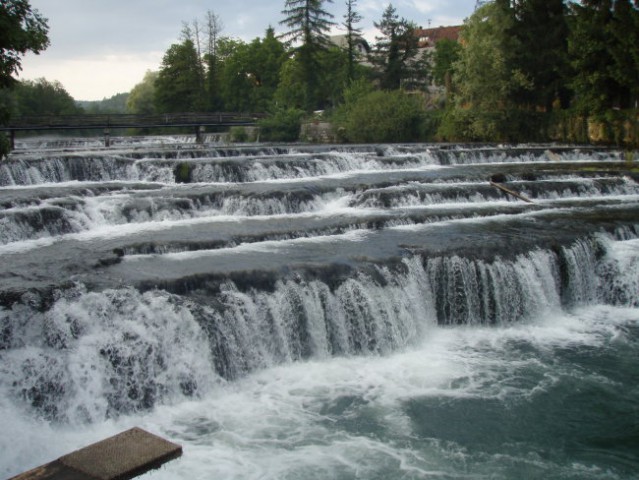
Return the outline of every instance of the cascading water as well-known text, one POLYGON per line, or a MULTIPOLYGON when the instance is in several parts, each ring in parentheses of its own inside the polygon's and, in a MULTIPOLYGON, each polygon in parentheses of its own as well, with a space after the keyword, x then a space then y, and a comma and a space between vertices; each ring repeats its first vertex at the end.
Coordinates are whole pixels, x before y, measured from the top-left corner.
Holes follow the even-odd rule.
POLYGON ((183 444, 186 455, 149 478, 344 478, 497 478, 630 479, 639 471, 637 406, 639 399, 639 187, 634 167, 611 150, 527 146, 503 148, 420 145, 340 147, 307 146, 206 147, 164 139, 162 144, 141 140, 106 150, 90 145, 28 143, 0 168, 0 408, 5 428, 0 440, 0 473, 8 477, 136 424, 183 444), (531 205, 508 196, 488 184, 495 177, 534 201, 531 205))

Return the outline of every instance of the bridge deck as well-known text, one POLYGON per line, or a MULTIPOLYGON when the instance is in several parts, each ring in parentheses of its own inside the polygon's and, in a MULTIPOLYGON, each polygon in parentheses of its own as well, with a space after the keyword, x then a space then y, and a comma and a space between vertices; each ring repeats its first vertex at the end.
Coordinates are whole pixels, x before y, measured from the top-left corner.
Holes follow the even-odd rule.
POLYGON ((179 113, 148 115, 126 114, 98 114, 21 116, 12 118, 7 125, 0 125, 0 131, 62 130, 77 129, 103 129, 181 127, 253 125, 266 115, 261 113, 240 113, 216 112, 214 113, 179 113))

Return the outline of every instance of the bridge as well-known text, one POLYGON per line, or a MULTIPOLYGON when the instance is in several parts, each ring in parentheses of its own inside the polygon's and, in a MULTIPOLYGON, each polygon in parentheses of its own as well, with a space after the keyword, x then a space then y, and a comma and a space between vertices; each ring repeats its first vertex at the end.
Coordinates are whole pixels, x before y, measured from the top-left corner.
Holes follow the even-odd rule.
POLYGON ((103 130, 105 138, 105 146, 109 146, 111 130, 116 129, 143 128, 149 129, 164 128, 194 128, 197 141, 201 141, 201 133, 204 127, 215 126, 252 126, 261 118, 267 117, 264 113, 213 112, 215 113, 174 113, 147 115, 131 114, 98 114, 18 116, 10 119, 7 125, 0 125, 0 131, 10 132, 11 148, 15 149, 15 136, 16 132, 33 131, 88 130, 103 130))

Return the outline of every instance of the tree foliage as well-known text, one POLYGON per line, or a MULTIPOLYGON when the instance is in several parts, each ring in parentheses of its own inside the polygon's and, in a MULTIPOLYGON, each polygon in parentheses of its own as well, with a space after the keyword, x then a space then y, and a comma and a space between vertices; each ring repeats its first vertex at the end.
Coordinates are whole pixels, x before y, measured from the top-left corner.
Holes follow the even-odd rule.
POLYGON ((574 90, 578 107, 581 111, 599 114, 611 109, 635 107, 639 96, 639 4, 632 5, 629 0, 585 0, 571 5, 571 34, 569 42, 569 50, 575 75, 571 85, 574 90))
POLYGON ((204 89, 204 72, 193 41, 186 38, 182 43, 172 45, 165 53, 155 86, 155 101, 158 111, 164 113, 171 112, 200 111, 204 109, 205 102, 204 89))
POLYGON ((0 87, 8 87, 13 83, 13 78, 21 69, 21 57, 29 51, 37 54, 47 48, 49 44, 47 20, 36 10, 32 8, 28 0, 1 0, 0 5, 0 87))
POLYGON ((451 88, 452 76, 455 64, 460 58, 462 47, 457 41, 448 39, 443 39, 436 43, 434 55, 432 60, 433 64, 432 71, 433 79, 437 85, 446 87, 449 91, 451 88))
POLYGON ((356 82, 348 89, 345 95, 346 100, 341 109, 336 112, 335 119, 338 135, 348 142, 363 143, 402 142, 415 141, 420 139, 424 111, 418 96, 408 94, 400 90, 388 91, 372 90, 372 86, 364 81, 356 82))
POLYGON ((269 28, 264 39, 256 38, 249 44, 239 41, 235 41, 232 47, 232 52, 225 59, 221 66, 219 85, 221 98, 226 109, 236 111, 266 111, 272 103, 280 78, 280 71, 286 58, 284 45, 275 36, 274 29, 269 28))
POLYGON ((363 18, 356 10, 357 4, 357 0, 346 0, 346 12, 344 16, 344 21, 343 25, 346 30, 347 72, 347 77, 350 84, 355 78, 356 65, 359 55, 356 46, 356 41, 361 36, 362 30, 356 26, 363 18))
POLYGON ((328 47, 328 32, 334 23, 332 20, 333 16, 324 7, 324 3, 332 3, 332 0, 286 0, 283 12, 284 18, 281 23, 290 29, 285 33, 285 37, 296 44, 295 51, 297 62, 298 71, 302 81, 299 86, 305 90, 302 96, 305 100, 304 108, 310 110, 323 107, 323 99, 319 96, 317 74, 320 70, 320 55, 328 47))
POLYGON ((76 103, 72 96, 68 93, 60 82, 56 81, 50 82, 43 78, 35 80, 27 80, 17 83, 13 89, 14 105, 14 115, 68 115, 80 113, 83 111, 76 103))
POLYGON ((381 34, 377 40, 371 60, 376 67, 381 88, 387 90, 397 89, 403 86, 413 87, 423 82, 426 76, 425 68, 426 66, 425 59, 419 57, 418 38, 415 32, 416 28, 414 24, 403 18, 399 17, 394 6, 390 3, 383 13, 382 19, 374 24, 381 34))
POLYGON ((516 46, 518 49, 513 57, 513 61, 523 76, 529 80, 531 88, 524 88, 514 92, 516 102, 530 108, 541 107, 546 111, 552 110, 554 102, 558 101, 562 108, 569 105, 569 94, 566 83, 569 74, 567 10, 563 0, 515 0, 512 11, 515 18, 513 33, 517 40, 516 46))
MULTIPOLYGON (((36 10, 32 8, 28 0, 0 0, 0 124, 6 123, 10 118, 12 103, 12 94, 6 90, 16 82, 14 76, 18 74, 21 69, 21 57, 30 51, 37 54, 47 48, 49 44, 47 20, 36 10)), ((9 152, 9 143, 4 135, 0 135, 0 159, 9 152)))
POLYGON ((158 72, 151 71, 147 71, 142 81, 134 86, 127 99, 126 108, 129 113, 149 115, 157 113, 155 102, 156 81, 158 77, 158 72))

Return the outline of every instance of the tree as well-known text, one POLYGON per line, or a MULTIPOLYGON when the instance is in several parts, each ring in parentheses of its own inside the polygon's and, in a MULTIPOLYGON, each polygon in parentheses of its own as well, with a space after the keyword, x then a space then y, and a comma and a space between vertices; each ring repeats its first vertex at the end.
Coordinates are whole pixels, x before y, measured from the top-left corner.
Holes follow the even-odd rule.
POLYGON ((134 86, 130 93, 126 103, 126 107, 128 112, 135 114, 151 115, 156 113, 155 97, 156 83, 158 76, 158 72, 151 71, 147 71, 142 81, 134 86))
POLYGON ((346 28, 347 52, 347 76, 349 83, 353 81, 355 77, 355 66, 359 55, 356 46, 356 41, 361 35, 361 29, 357 28, 356 24, 362 20, 362 16, 355 10, 357 4, 357 0, 346 0, 346 4, 347 10, 344 16, 344 27, 346 28))
POLYGON ((0 5, 0 87, 8 87, 14 82, 13 78, 21 69, 21 57, 29 51, 38 54, 49 46, 47 20, 41 16, 37 10, 32 9, 28 0, 1 0, 0 5))
MULTIPOLYGON (((30 51, 37 54, 47 48, 49 44, 47 20, 36 10, 32 8, 28 0, 1 0, 0 5, 0 124, 7 124, 11 114, 11 93, 6 90, 15 83, 14 75, 18 74, 21 69, 21 57, 30 51)), ((10 144, 4 135, 0 135, 0 159, 9 152, 10 144)))
POLYGON ((360 143, 399 142, 415 141, 419 140, 422 121, 424 111, 417 97, 406 93, 400 90, 388 91, 369 91, 366 82, 355 82, 346 96, 348 100, 337 114, 336 118, 337 122, 338 132, 346 141, 360 143))
POLYGON ((613 61, 610 71, 610 75, 620 86, 624 90, 619 100, 619 106, 623 108, 637 108, 639 99, 639 2, 635 2, 636 8, 631 4, 630 0, 615 0, 612 17, 608 32, 613 46, 610 51, 613 61))
POLYGON ((452 77, 454 65, 460 58, 462 47, 457 41, 448 39, 442 39, 436 43, 433 61, 433 67, 432 72, 435 83, 440 86, 445 86, 448 93, 452 90, 452 77))
POLYGON ((515 24, 515 18, 508 2, 491 2, 478 9, 465 21, 461 34, 462 48, 459 61, 454 64, 453 82, 455 86, 455 93, 452 104, 443 123, 451 129, 444 135, 449 139, 453 134, 465 139, 474 140, 508 140, 516 138, 519 134, 519 123, 513 121, 511 117, 517 106, 513 99, 513 93, 532 88, 531 82, 517 67, 513 57, 519 50, 518 39, 512 34, 515 24))
POLYGON ((383 13, 381 21, 373 23, 382 35, 376 38, 377 42, 371 59, 372 63, 377 66, 381 89, 391 90, 406 86, 412 87, 423 82, 426 76, 424 59, 418 58, 418 39, 415 33, 415 25, 403 18, 400 19, 394 6, 390 3, 383 13))
POLYGON ((576 3, 571 5, 569 49, 574 75, 572 83, 578 107, 582 112, 600 114, 613 108, 627 108, 633 105, 633 95, 636 103, 637 81, 637 67, 639 58, 637 41, 638 3, 633 7, 628 0, 583 0, 580 4, 576 3))
POLYGON ((155 98, 156 108, 161 112, 200 111, 204 108, 203 78, 204 72, 194 44, 192 40, 187 39, 179 44, 173 44, 165 53, 156 83, 155 98))
POLYGON ((225 39, 221 43, 220 48, 221 54, 218 62, 219 66, 218 79, 219 97, 221 102, 226 110, 235 111, 240 111, 249 110, 248 105, 250 101, 250 95, 251 86, 247 71, 250 67, 249 52, 249 46, 241 40, 225 39))
POLYGON ((322 7, 325 2, 332 4, 332 0, 286 0, 285 7, 282 13, 285 17, 281 24, 286 25, 289 29, 285 36, 289 41, 299 44, 295 49, 295 53, 303 82, 302 86, 306 91, 304 96, 306 100, 305 110, 310 110, 322 107, 323 101, 317 93, 318 81, 317 77, 320 70, 319 55, 327 48, 328 42, 327 34, 334 22, 330 19, 334 17, 322 7))
POLYGON ((82 109, 76 105, 75 101, 70 94, 66 91, 61 83, 57 81, 49 82, 44 77, 33 81, 29 80, 19 82, 15 85, 14 90, 15 106, 17 115, 67 115, 81 113, 82 109))
POLYGON ((206 17, 205 26, 207 34, 207 40, 205 57, 205 61, 207 69, 206 76, 206 89, 208 97, 208 108, 212 111, 221 110, 223 105, 220 94, 219 77, 220 62, 218 55, 218 45, 224 25, 220 17, 214 11, 209 10, 206 17))
POLYGON ((542 108, 546 111, 552 110, 554 102, 558 100, 562 107, 567 108, 570 100, 570 94, 567 86, 569 73, 568 56, 568 25, 566 19, 566 8, 563 0, 516 0, 513 9, 515 20, 513 35, 517 38, 519 50, 513 55, 513 62, 525 77, 530 80, 532 86, 513 93, 515 102, 530 109, 542 108))

